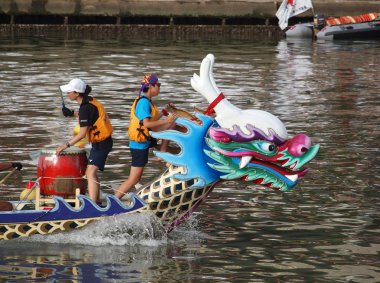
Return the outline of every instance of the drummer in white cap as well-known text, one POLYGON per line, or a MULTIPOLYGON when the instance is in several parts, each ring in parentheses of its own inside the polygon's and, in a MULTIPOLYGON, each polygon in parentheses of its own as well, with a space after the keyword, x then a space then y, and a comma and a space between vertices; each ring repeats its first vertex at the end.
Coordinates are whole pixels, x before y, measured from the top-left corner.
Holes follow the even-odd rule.
MULTIPOLYGON (((76 101, 80 105, 78 114, 79 118, 80 129, 78 133, 64 144, 56 148, 56 153, 58 154, 76 143, 85 137, 91 142, 92 146, 88 160, 88 165, 86 171, 86 176, 88 183, 89 196, 93 201, 98 202, 99 196, 99 180, 97 174, 98 170, 104 170, 106 160, 109 153, 112 149, 113 143, 112 136, 113 128, 109 118, 102 104, 96 99, 88 95, 91 91, 91 87, 86 84, 83 80, 76 78, 71 80, 68 84, 60 86, 61 91, 67 93, 67 97, 72 101, 76 101)), ((63 106, 62 111, 65 116, 74 116, 74 111, 73 111, 63 106)))

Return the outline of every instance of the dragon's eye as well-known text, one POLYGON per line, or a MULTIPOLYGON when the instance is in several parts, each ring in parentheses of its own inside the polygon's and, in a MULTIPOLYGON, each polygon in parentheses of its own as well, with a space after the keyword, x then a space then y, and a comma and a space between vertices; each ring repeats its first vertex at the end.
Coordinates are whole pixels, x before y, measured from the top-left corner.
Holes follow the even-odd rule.
POLYGON ((258 143, 259 148, 264 151, 268 152, 272 152, 276 150, 276 146, 274 144, 267 142, 262 142, 258 143))

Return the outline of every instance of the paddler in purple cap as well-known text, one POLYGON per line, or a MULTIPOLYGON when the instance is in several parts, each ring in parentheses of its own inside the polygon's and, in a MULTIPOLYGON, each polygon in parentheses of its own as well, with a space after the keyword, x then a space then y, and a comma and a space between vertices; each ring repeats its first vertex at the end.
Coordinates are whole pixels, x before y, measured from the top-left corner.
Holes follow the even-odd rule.
MULTIPOLYGON (((129 144, 132 157, 132 161, 129 178, 121 184, 121 185, 116 191, 114 195, 121 199, 130 189, 139 182, 142 176, 144 168, 148 160, 149 148, 153 147, 157 147, 157 142, 154 138, 150 136, 149 131, 157 132, 174 128, 175 124, 176 115, 171 115, 169 117, 166 109, 164 109, 160 112, 157 107, 153 102, 153 98, 159 94, 161 84, 156 75, 153 74, 149 75, 145 75, 142 81, 139 95, 135 100, 132 106, 130 116, 130 123, 128 131, 130 143, 129 144), (164 116, 168 116, 164 119, 159 119, 164 116)), ((169 141, 164 139, 159 149, 161 151, 167 151, 169 141)))
MULTIPOLYGON (((60 88, 63 93, 67 93, 67 97, 72 101, 76 101, 80 105, 78 114, 79 118, 80 129, 78 133, 56 149, 56 154, 58 155, 64 150, 74 145, 85 137, 92 145, 85 174, 88 182, 88 189, 90 198, 94 201, 97 202, 99 198, 99 181, 97 173, 99 170, 103 171, 105 166, 106 160, 113 146, 113 141, 112 136, 113 128, 109 118, 103 106, 98 100, 91 96, 89 96, 91 89, 82 79, 75 78, 65 85, 61 85, 60 88)), ((65 107, 62 109, 64 116, 74 116, 74 111, 65 107)))

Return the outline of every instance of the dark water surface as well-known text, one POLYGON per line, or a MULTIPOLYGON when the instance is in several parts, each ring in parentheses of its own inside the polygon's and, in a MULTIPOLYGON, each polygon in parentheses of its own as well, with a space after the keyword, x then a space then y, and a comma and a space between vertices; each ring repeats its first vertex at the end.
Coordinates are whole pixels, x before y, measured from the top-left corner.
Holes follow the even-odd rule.
MULTIPOLYGON (((105 191, 111 191, 128 176, 130 159, 126 139, 129 111, 143 73, 157 72, 162 83, 159 106, 171 101, 178 106, 191 111, 193 107, 207 108, 206 101, 190 87, 190 78, 194 72, 198 73, 201 60, 210 52, 216 56, 214 75, 217 84, 231 102, 241 108, 259 108, 277 115, 286 125, 290 136, 305 131, 321 148, 319 155, 309 166, 311 171, 302 184, 292 192, 282 193, 246 183, 228 182, 218 187, 190 220, 168 236, 155 236, 156 220, 148 215, 139 215, 99 222, 83 230, 49 236, 0 242, 0 282, 301 282, 380 282, 380 198, 379 194, 380 82, 380 42, 362 41, 324 42, 301 41, 259 42, 191 41, 64 40, 59 37, 2 38, 0 42, 0 127, 2 135, 0 143, 0 161, 16 160, 24 163, 24 169, 11 177, 1 189, 1 199, 16 199, 27 180, 36 180, 36 166, 30 154, 41 148, 53 148, 67 140, 75 124, 74 120, 62 117, 60 110, 61 103, 58 86, 75 77, 81 77, 93 87, 93 94, 103 102, 111 117, 115 130, 115 144, 105 172, 100 175, 105 191)), ((163 172, 164 164, 152 161, 145 172, 144 181, 148 182, 163 172)), ((74 110, 78 105, 67 102, 74 110)))

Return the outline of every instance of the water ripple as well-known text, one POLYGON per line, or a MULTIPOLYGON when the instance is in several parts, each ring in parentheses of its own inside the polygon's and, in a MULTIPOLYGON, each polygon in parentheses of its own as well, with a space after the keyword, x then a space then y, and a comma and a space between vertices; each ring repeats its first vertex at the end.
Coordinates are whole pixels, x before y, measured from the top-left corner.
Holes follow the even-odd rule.
MULTIPOLYGON (((93 87, 93 95, 103 102, 113 122, 115 144, 105 171, 101 176, 104 190, 111 193, 129 174, 130 159, 126 133, 131 105, 138 92, 139 82, 144 73, 157 72, 162 83, 161 94, 156 100, 160 107, 170 101, 191 112, 195 106, 204 110, 208 105, 201 96, 192 90, 189 80, 193 73, 198 73, 200 60, 210 51, 216 55, 214 77, 221 91, 240 108, 258 108, 272 112, 286 124, 290 135, 306 131, 321 148, 318 158, 310 164, 311 172, 295 191, 284 193, 272 191, 249 183, 225 182, 210 195, 192 220, 168 236, 157 236, 158 224, 141 216, 100 223, 85 230, 39 238, 32 241, 20 241, 1 244, 0 278, 27 280, 33 274, 39 278, 62 280, 142 282, 164 281, 277 282, 375 282, 380 276, 378 255, 380 251, 379 222, 379 133, 378 76, 380 69, 380 42, 362 41, 353 42, 287 41, 274 42, 174 41, 131 41, 127 39, 92 40, 90 39, 37 38, 0 38, 0 68, 1 102, 0 125, 3 136, 0 146, 1 159, 22 161, 24 170, 8 179, 2 199, 17 198, 26 181, 36 179, 36 164, 29 158, 32 152, 42 148, 53 148, 69 138, 76 121, 61 116, 61 98, 57 87, 78 75, 93 87)), ((154 163, 146 168, 142 181, 149 182, 164 170, 166 164, 154 163)), ((65 101, 68 107, 78 110, 78 105, 65 101)))

